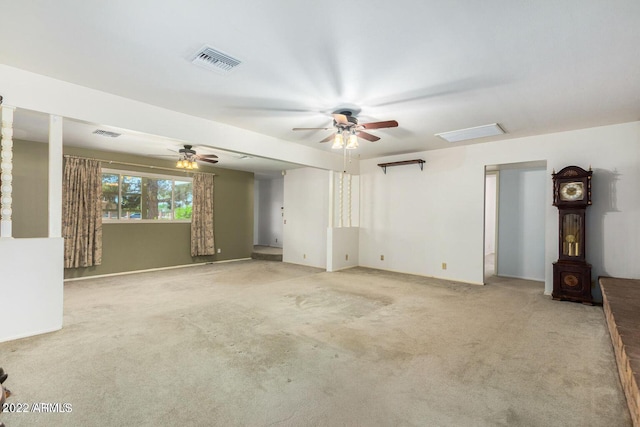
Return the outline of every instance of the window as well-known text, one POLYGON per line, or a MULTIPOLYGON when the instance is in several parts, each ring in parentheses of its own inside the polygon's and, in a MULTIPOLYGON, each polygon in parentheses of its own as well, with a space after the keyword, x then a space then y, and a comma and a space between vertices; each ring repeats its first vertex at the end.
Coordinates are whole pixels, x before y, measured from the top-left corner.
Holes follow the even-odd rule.
POLYGON ((192 215, 192 182, 188 181, 174 181, 174 200, 176 205, 174 211, 175 219, 191 219, 192 215))
POLYGON ((141 219, 142 186, 142 177, 136 176, 122 175, 120 181, 121 201, 119 219, 141 219))
POLYGON ((192 210, 192 179, 184 177, 174 178, 176 177, 116 171, 103 169, 102 178, 102 189, 103 193, 102 210, 104 220, 135 221, 145 220, 154 221, 190 221, 192 210))
POLYGON ((115 174, 105 173, 103 171, 102 178, 102 207, 103 219, 118 219, 119 205, 119 175, 115 174))

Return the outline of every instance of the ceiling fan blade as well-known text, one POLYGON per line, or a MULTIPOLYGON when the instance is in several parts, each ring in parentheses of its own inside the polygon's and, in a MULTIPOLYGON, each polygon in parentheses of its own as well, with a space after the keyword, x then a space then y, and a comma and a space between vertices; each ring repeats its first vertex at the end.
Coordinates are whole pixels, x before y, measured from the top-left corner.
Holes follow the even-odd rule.
POLYGON ((337 124, 343 124, 347 125, 351 123, 348 120, 346 115, 342 114, 332 114, 333 117, 337 124))
POLYGON ((200 158, 200 156, 197 160, 201 162, 209 163, 214 164, 218 163, 218 160, 211 159, 205 158, 200 158))
POLYGON ((363 123, 358 126, 364 129, 372 129, 387 128, 398 127, 398 122, 394 120, 390 120, 388 121, 384 121, 368 123, 363 123))
POLYGON ((321 127, 323 128, 317 127, 319 128, 294 128, 291 130, 296 131, 313 130, 329 130, 333 128, 329 127, 321 127))
POLYGON ((328 142, 334 139, 335 135, 336 134, 332 134, 330 135, 324 139, 318 142, 323 143, 328 142))
POLYGON ((378 141, 380 138, 374 135, 361 131, 360 131, 356 133, 358 137, 359 137, 372 142, 378 141))
POLYGON ((206 154, 202 155, 197 155, 198 160, 207 159, 214 159, 218 158, 218 156, 214 154, 206 154))

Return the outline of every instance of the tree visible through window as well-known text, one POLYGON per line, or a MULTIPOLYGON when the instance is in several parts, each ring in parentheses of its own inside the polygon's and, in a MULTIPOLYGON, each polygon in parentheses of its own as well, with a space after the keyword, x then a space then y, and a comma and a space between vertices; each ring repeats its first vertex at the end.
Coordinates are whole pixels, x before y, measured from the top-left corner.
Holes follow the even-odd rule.
POLYGON ((102 210, 104 219, 118 219, 119 207, 119 174, 102 173, 102 210))
POLYGON ((102 175, 102 185, 103 193, 102 210, 104 219, 137 220, 158 220, 162 221, 181 220, 190 220, 192 211, 192 183, 190 179, 181 178, 177 179, 170 177, 148 176, 141 174, 120 173, 108 171, 104 171, 102 175))
POLYGON ((172 212, 173 207, 172 198, 174 181, 166 179, 158 179, 148 178, 146 181, 146 219, 158 219, 169 220, 173 219, 172 212))
POLYGON ((142 186, 142 178, 138 176, 133 176, 123 175, 121 181, 121 201, 120 219, 141 219, 142 186))
POLYGON ((174 199, 176 204, 175 213, 175 219, 191 219, 192 215, 192 182, 180 181, 175 181, 174 194, 174 199))

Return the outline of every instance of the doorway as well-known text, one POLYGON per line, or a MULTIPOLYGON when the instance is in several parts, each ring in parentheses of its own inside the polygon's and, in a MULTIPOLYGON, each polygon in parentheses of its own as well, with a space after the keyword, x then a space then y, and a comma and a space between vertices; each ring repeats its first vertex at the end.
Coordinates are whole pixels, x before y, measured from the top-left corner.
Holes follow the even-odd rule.
POLYGON ((497 198, 498 192, 498 171, 487 171, 485 175, 485 234, 484 257, 484 275, 485 279, 494 275, 496 271, 496 267, 497 221, 497 210, 498 202, 497 198))
POLYGON ((264 179, 256 179, 254 185, 254 246, 259 246, 282 249, 283 245, 283 222, 284 208, 283 204, 284 180, 281 176, 264 179))
POLYGON ((547 204, 546 195, 547 178, 546 161, 529 162, 488 166, 485 169, 485 228, 484 255, 485 259, 484 278, 495 276, 539 281, 543 282, 545 278, 545 213, 547 204))

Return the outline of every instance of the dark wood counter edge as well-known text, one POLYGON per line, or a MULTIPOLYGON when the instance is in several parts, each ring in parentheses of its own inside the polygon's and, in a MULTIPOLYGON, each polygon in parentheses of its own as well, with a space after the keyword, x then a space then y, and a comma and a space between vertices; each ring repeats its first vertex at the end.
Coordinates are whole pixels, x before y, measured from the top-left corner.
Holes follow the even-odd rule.
MULTIPOLYGON (((631 366, 630 356, 627 352, 627 348, 629 343, 625 343, 623 336, 619 333, 616 321, 620 323, 621 319, 616 319, 614 312, 611 307, 608 293, 612 293, 609 288, 613 283, 606 282, 615 282, 616 280, 631 281, 637 282, 640 290, 640 280, 628 279, 622 279, 602 276, 598 279, 602 292, 604 313, 607 325, 611 338, 621 383, 627 400, 628 408, 630 412, 634 427, 640 427, 640 392, 638 387, 639 373, 634 373, 631 366)), ((640 331, 640 325, 636 328, 640 331)))

